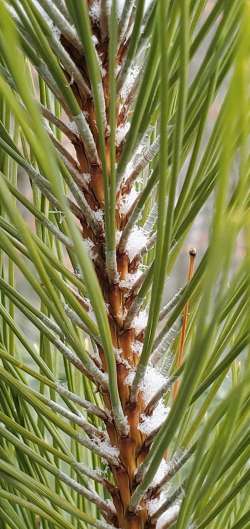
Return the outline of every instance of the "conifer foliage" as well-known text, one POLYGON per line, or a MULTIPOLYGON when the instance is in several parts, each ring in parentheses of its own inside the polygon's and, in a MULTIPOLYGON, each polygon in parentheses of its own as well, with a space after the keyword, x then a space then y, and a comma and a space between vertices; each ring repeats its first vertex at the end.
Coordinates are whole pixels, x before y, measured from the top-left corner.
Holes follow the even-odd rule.
POLYGON ((238 529, 249 526, 249 365, 250 293, 249 164, 250 8, 249 0, 0 0, 0 529, 86 529, 154 529, 238 529), (209 209, 206 248, 193 245, 195 228, 205 205, 209 209), (179 281, 179 289, 173 292, 173 279, 180 264, 187 269, 179 281))

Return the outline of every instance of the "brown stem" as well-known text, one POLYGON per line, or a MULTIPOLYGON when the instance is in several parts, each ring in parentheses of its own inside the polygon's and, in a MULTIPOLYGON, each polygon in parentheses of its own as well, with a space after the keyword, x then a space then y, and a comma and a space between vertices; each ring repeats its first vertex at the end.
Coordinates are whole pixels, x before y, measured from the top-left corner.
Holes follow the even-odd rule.
MULTIPOLYGON (((116 364, 118 388, 123 411, 129 427, 129 433, 125 436, 120 435, 113 420, 105 421, 106 429, 111 445, 119 450, 119 456, 112 457, 94 441, 94 450, 107 460, 114 479, 115 486, 110 491, 115 507, 116 514, 112 523, 122 529, 144 529, 148 520, 148 514, 146 505, 142 500, 139 510, 135 513, 128 512, 128 508, 131 498, 136 486, 136 474, 146 455, 147 451, 144 446, 145 436, 139 429, 141 414, 146 411, 142 392, 139 392, 136 402, 131 405, 130 400, 130 386, 128 382, 128 374, 135 369, 138 362, 138 356, 134 351, 136 338, 134 328, 128 328, 124 325, 129 305, 133 300, 136 293, 131 287, 125 290, 120 284, 107 277, 107 272, 105 266, 105 244, 104 235, 102 231, 93 233, 92 239, 99 259, 92 259, 95 268, 107 307, 108 316, 113 344, 116 351, 116 364)), ((83 144, 79 138, 76 143, 72 137, 72 144, 75 148, 76 158, 76 166, 68 155, 67 162, 77 168, 75 177, 81 190, 81 173, 89 173, 89 181, 83 185, 85 198, 93 212, 100 209, 104 211, 104 185, 101 167, 90 163, 86 155, 83 144)), ((82 110, 86 115, 98 149, 98 132, 96 128, 96 120, 94 104, 90 98, 81 99, 78 93, 79 104, 82 110)), ((131 265, 126 254, 117 252, 117 270, 121 280, 125 280, 131 271, 131 265)), ((105 409, 111 410, 110 399, 108 388, 99 386, 105 409)), ((101 365, 97 365, 101 372, 107 372, 107 366, 101 346, 97 344, 101 365)), ((107 115, 108 115, 109 91, 108 78, 103 78, 103 84, 107 115)), ((81 221, 83 238, 91 237, 83 213, 80 208, 82 216, 81 221)), ((100 57, 107 57, 107 42, 103 39, 98 50, 100 57)), ((116 217, 117 229, 121 228, 122 217, 119 211, 119 195, 117 201, 117 213, 116 217)), ((107 168, 109 166, 109 140, 107 136, 106 145, 107 168)), ((76 50, 72 49, 71 56, 76 62, 78 57, 76 50)), ((91 445, 92 439, 82 438, 82 443, 91 445)), ((117 147, 117 160, 118 162, 121 148, 117 147)), ((78 296, 79 301, 85 306, 86 301, 78 296)), ((94 432, 96 440, 96 431, 91 427, 90 435, 94 432)), ((138 268, 138 263, 134 262, 134 270, 138 268)), ((136 289, 140 287, 139 282, 134 288, 136 289)), ((107 70, 107 65, 104 61, 103 65, 107 70)), ((86 429, 85 422, 81 426, 86 429)))

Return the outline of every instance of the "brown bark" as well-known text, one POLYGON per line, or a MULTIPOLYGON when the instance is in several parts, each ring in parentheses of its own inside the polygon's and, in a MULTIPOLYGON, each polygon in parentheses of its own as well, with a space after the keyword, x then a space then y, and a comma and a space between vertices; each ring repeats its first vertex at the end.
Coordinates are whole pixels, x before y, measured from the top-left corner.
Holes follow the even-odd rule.
MULTIPOLYGON (((122 326, 126 309, 124 303, 124 294, 118 285, 111 284, 109 288, 110 304, 112 308, 112 314, 111 325, 114 347, 120 350, 120 360, 117 361, 117 375, 119 392, 122 405, 125 414, 129 425, 129 433, 127 437, 120 437, 114 426, 110 427, 109 435, 111 443, 119 448, 122 466, 118 469, 113 469, 113 474, 119 491, 117 497, 113 498, 117 511, 118 527, 125 528, 143 529, 147 517, 146 508, 142 505, 138 513, 134 514, 128 511, 131 496, 136 486, 135 477, 138 467, 145 455, 141 456, 141 450, 145 439, 139 429, 140 415, 144 408, 144 402, 141 394, 139 394, 136 403, 131 406, 130 401, 130 388, 126 380, 129 372, 131 368, 135 367, 137 361, 137 357, 133 350, 135 338, 135 334, 133 329, 124 331, 122 326)), ((128 270, 128 260, 125 255, 124 258, 120 258, 118 268, 121 279, 124 279, 128 270)))
MULTIPOLYGON (((140 416, 145 407, 142 394, 139 393, 135 403, 131 406, 130 399, 130 388, 126 379, 131 368, 135 368, 139 358, 134 352, 135 333, 133 329, 124 330, 123 325, 128 307, 134 299, 130 291, 125 291, 116 283, 109 282, 105 269, 104 237, 101 233, 97 236, 90 229, 84 219, 81 220, 83 237, 91 239, 95 244, 98 258, 94 263, 106 303, 109 308, 109 319, 114 347, 120 350, 120 355, 117 359, 117 376, 119 392, 122 405, 129 427, 129 434, 125 437, 120 436, 115 427, 114 423, 107 423, 107 430, 111 444, 119 449, 121 463, 120 467, 111 468, 116 486, 111 492, 116 511, 116 518, 109 521, 123 529, 142 529, 148 525, 148 515, 146 507, 142 502, 139 510, 135 513, 129 512, 128 508, 132 494, 136 486, 136 473, 147 452, 144 448, 145 436, 140 432, 139 427, 140 416)), ((87 191, 84 185, 82 190, 90 206, 94 211, 104 208, 104 185, 102 172, 100 166, 89 163, 88 154, 84 150, 83 143, 79 140, 74 145, 77 161, 80 171, 91 175, 87 191)), ((76 83, 72 83, 72 88, 81 108, 88 116, 88 121, 98 149, 98 137, 93 100, 81 94, 76 83)), ((83 75, 86 82, 90 86, 87 74, 87 68, 84 58, 62 37, 62 42, 83 75)), ((139 266, 138 262, 131 268, 126 254, 121 255, 117 254, 117 267, 121 279, 125 279, 128 272, 135 272, 139 266)), ((97 50, 102 60, 103 67, 108 71, 107 59, 108 51, 108 42, 102 42, 97 50)), ((116 216, 117 228, 122 228, 126 220, 119 212, 119 197, 118 195, 116 216)), ((109 99, 108 84, 108 74, 103 79, 104 92, 108 117, 108 105, 109 99)), ((118 124, 123 125, 126 119, 126 113, 123 108, 121 113, 118 117, 118 124)), ((107 408, 111 409, 110 401, 108 393, 103 393, 103 399, 107 408)), ((106 142, 107 166, 109 169, 109 141, 107 133, 106 142)), ((106 371, 106 362, 102 351, 99 350, 103 370, 106 371)), ((121 48, 117 57, 117 62, 121 61, 124 52, 121 48)), ((100 42, 99 27, 92 27, 100 42)), ((119 158, 121 148, 117 149, 117 162, 119 158)))

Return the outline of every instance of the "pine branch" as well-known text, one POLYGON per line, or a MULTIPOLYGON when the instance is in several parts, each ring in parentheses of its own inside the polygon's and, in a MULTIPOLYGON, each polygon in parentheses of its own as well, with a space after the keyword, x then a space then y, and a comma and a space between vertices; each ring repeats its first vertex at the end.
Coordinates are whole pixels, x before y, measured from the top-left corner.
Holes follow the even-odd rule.
POLYGON ((173 526, 184 529, 194 522, 201 529, 210 523, 236 526, 247 523, 237 504, 246 505, 248 393, 249 367, 245 357, 249 340, 248 252, 247 223, 249 203, 249 67, 249 10, 244 2, 231 1, 227 6, 216 0, 209 13, 204 2, 160 0, 123 2, 58 0, 1 0, 0 7, 0 367, 1 380, 0 515, 4 527, 22 528, 35 525, 50 529, 56 525, 67 529, 86 524, 102 529, 158 529, 173 526), (194 274, 190 267, 188 281, 171 299, 166 290, 179 283, 178 269, 187 245, 196 243, 201 261, 194 274), (202 240, 195 231, 205 212, 206 223, 202 240))

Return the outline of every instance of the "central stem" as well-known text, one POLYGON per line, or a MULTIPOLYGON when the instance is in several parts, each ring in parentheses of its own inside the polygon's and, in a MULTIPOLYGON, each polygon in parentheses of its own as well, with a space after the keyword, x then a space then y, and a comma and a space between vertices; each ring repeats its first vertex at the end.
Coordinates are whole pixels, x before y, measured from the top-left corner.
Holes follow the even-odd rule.
MULTIPOLYGON (((114 348, 116 352, 117 360, 117 376, 120 399, 129 428, 129 432, 127 436, 121 437, 113 423, 108 428, 108 432, 111 444, 119 449, 121 464, 121 468, 112 468, 113 475, 119 492, 113 499, 115 504, 119 527, 130 529, 132 528, 139 529, 143 528, 147 519, 147 510, 141 506, 137 514, 129 512, 128 508, 132 494, 136 486, 136 476, 137 470, 145 455, 142 450, 145 438, 139 428, 140 416, 145 407, 142 394, 140 391, 137 400, 135 404, 131 405, 130 400, 130 386, 128 376, 137 365, 138 359, 134 346, 136 337, 135 329, 124 330, 123 327, 124 318, 126 313, 124 290, 117 284, 110 284, 106 292, 104 292, 110 308, 109 314, 109 318, 114 348)), ((128 259, 125 254, 118 259, 118 270, 121 280, 125 280, 128 272, 128 259)), ((104 395, 105 404, 110 407, 109 397, 104 395)), ((104 358, 102 354, 103 368, 106 369, 104 358)))
MULTIPOLYGON (((136 513, 130 512, 128 508, 132 494, 136 487, 136 474, 147 453, 144 445, 145 437, 139 428, 141 415, 145 408, 142 391, 139 392, 135 403, 131 404, 130 399, 130 382, 127 377, 135 369, 138 362, 138 355, 135 350, 135 342, 138 338, 134 328, 124 329, 124 322, 128 308, 125 303, 132 303, 131 286, 124 290, 119 281, 126 280, 129 272, 129 260, 125 252, 120 256, 117 250, 117 269, 120 280, 116 283, 109 278, 105 266, 105 236, 103 230, 97 237, 83 221, 82 226, 83 237, 93 240, 96 257, 93 261, 108 310, 108 316, 116 358, 117 381, 121 403, 129 428, 127 436, 121 436, 115 426, 114 422, 107 424, 107 430, 111 444, 119 449, 121 466, 111 468, 117 488, 112 494, 116 512, 117 519, 111 522, 122 529, 144 529, 148 521, 148 512, 142 501, 140 507, 136 513)), ((104 185, 101 167, 90 164, 80 140, 74 146, 78 162, 81 172, 89 174, 88 191, 84 190, 86 198, 93 211, 104 210, 104 185)), ((95 112, 92 100, 79 101, 83 111, 87 113, 90 126, 98 147, 98 135, 96 127, 95 112)), ((119 211, 119 197, 117 197, 116 223, 118 229, 124 224, 124 220, 119 211)), ((106 103, 106 110, 108 116, 108 80, 106 75, 103 80, 103 84, 106 103)), ((102 394, 107 409, 112 409, 108 393, 102 394)), ((109 139, 107 134, 106 141, 106 147, 107 167, 109 167, 109 139)), ((104 372, 108 372, 103 352, 99 350, 104 372)), ((117 148, 116 156, 118 161, 121 148, 117 148)), ((119 117, 119 126, 123 125, 119 117)), ((139 262, 133 271, 139 267, 139 262)))

